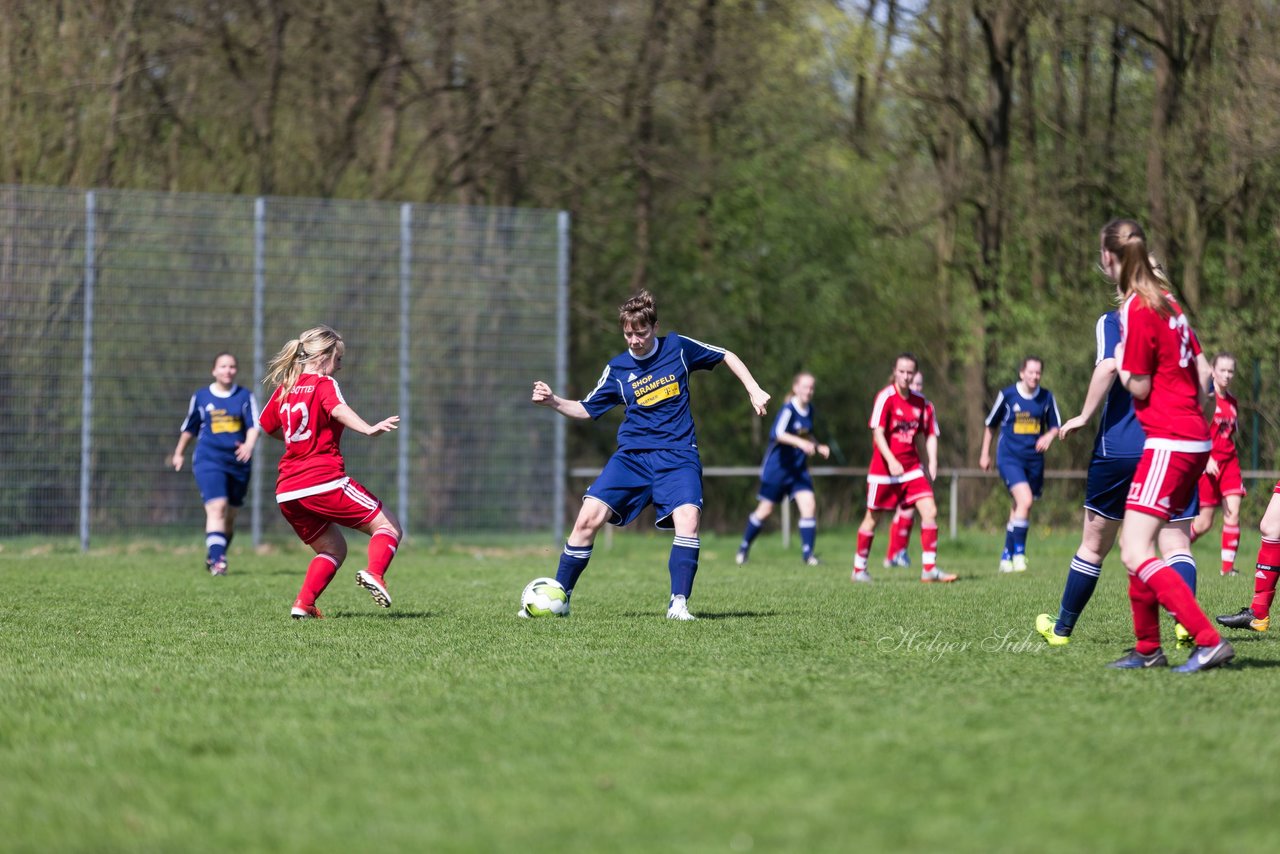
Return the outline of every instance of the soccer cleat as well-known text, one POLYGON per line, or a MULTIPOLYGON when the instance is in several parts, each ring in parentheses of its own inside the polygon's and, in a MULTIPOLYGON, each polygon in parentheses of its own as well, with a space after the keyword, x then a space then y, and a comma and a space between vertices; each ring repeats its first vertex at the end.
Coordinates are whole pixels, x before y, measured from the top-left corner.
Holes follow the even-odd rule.
POLYGON ((1180 649, 1187 649, 1195 647, 1194 638, 1190 632, 1179 622, 1174 622, 1174 630, 1176 641, 1176 647, 1180 649))
POLYGON ((291 617, 296 620, 311 619, 323 619, 322 613, 313 605, 302 605, 296 600, 291 610, 291 617))
POLYGON ((1129 648, 1124 656, 1108 664, 1107 667, 1115 669, 1143 669, 1168 666, 1168 661, 1162 649, 1158 648, 1150 654, 1137 653, 1136 648, 1129 648))
POLYGON ((1259 632, 1266 632, 1269 628, 1269 616, 1261 618, 1256 618, 1249 607, 1244 607, 1237 614, 1220 615, 1215 618, 1220 625, 1231 628, 1248 629, 1259 632))
POLYGON ((816 567, 821 565, 821 560, 814 555, 811 555, 803 560, 805 566, 812 567, 816 567))
POLYGON ((373 600, 379 607, 386 608, 391 607, 391 598, 386 588, 383 578, 365 570, 361 570, 356 573, 355 580, 357 586, 367 589, 373 600))
POLYGON ((217 577, 224 576, 227 574, 228 564, 225 558, 223 558, 211 564, 208 568, 211 575, 217 577))
POLYGON ((923 572, 921 578, 921 583, 948 583, 956 581, 958 576, 954 574, 946 573, 936 567, 934 569, 923 572))
POLYGON ((911 566, 911 562, 909 554, 906 549, 902 549, 894 556, 891 562, 892 567, 908 568, 911 566))
POLYGON ((1239 576, 1241 574, 1233 568, 1227 571, 1221 572, 1221 577, 1239 576))
POLYGON ((1025 572, 1028 567, 1027 559, 1025 554, 1015 554, 1012 558, 1012 572, 1025 572))
POLYGON ((689 621, 698 619, 688 611, 686 597, 681 595, 672 596, 666 618, 670 620, 689 621))
POLYGON ((1070 641, 1070 637, 1065 635, 1060 635, 1056 633, 1056 620, 1050 614, 1041 614, 1036 618, 1035 625, 1035 629, 1046 641, 1051 646, 1066 646, 1070 641))
POLYGON ((1013 563, 1011 559, 1001 559, 999 566, 999 571, 1002 573, 1010 573, 1014 572, 1013 563))
POLYGON ((1234 658, 1235 653, 1233 648, 1229 642, 1223 640, 1213 646, 1197 646, 1186 663, 1180 666, 1173 668, 1174 672, 1185 673, 1192 673, 1210 669, 1227 664, 1234 658))
POLYGON ((735 563, 739 566, 745 565, 748 561, 748 551, 740 549, 735 556, 735 563))
POLYGON ((861 583, 871 583, 873 580, 868 571, 864 569, 855 569, 851 576, 851 581, 861 583))

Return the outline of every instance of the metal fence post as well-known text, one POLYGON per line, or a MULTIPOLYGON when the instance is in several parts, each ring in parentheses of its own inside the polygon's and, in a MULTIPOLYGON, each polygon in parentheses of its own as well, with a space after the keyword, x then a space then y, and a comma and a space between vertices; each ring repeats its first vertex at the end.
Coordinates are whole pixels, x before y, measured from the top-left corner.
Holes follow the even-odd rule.
MULTIPOLYGON (((265 366, 263 345, 265 306, 265 225, 266 199, 258 196, 254 203, 254 239, 253 284, 254 301, 253 318, 253 343, 254 377, 251 391, 256 394, 265 376, 265 366)), ((251 494, 251 528, 252 544, 256 548, 262 544, 262 523, 261 479, 265 476, 259 463, 262 454, 254 454, 250 484, 251 494)))
POLYGON ((958 474, 953 472, 950 480, 949 495, 949 509, 950 539, 955 540, 958 534, 958 482, 959 478, 958 474))
POLYGON ((402 536, 407 536, 411 527, 409 508, 409 494, 410 474, 409 470, 411 405, 410 386, 410 337, 411 333, 410 312, 410 284, 412 269, 412 204, 406 203, 400 207, 400 258, 399 281, 400 329, 399 368, 399 402, 400 428, 398 432, 397 461, 398 516, 402 526, 402 536))
MULTIPOLYGON (((557 292, 555 379, 556 388, 564 392, 568 381, 569 244, 570 232, 570 214, 566 211, 559 211, 557 219, 557 292)), ((565 418, 556 418, 553 437, 553 538, 557 546, 564 541, 567 468, 567 426, 565 418)))
POLYGON ((96 195, 94 191, 88 191, 85 196, 85 229, 82 385, 82 408, 79 515, 80 544, 82 552, 88 552, 90 542, 91 482, 93 395, 93 358, 94 292, 96 280, 96 195))

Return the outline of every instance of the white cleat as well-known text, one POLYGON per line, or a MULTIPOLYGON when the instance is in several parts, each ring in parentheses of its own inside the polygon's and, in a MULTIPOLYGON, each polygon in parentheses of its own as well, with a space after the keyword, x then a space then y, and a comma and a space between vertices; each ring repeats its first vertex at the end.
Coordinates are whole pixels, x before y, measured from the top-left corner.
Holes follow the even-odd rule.
POLYGON ((999 571, 1002 573, 1010 573, 1014 572, 1014 566, 1012 560, 1006 559, 1001 559, 999 566, 999 571))
POLYGON ((1025 554, 1015 554, 1012 559, 1012 572, 1023 572, 1027 571, 1028 567, 1027 559, 1025 554))
POLYGON ((672 620, 689 621, 698 619, 688 611, 686 597, 680 595, 672 597, 667 614, 667 619, 672 620))
POLYGON ((868 571, 864 569, 855 569, 851 576, 851 581, 859 583, 871 583, 873 580, 868 571))
POLYGON ((735 556, 735 563, 739 566, 745 565, 748 561, 748 552, 739 549, 735 556))

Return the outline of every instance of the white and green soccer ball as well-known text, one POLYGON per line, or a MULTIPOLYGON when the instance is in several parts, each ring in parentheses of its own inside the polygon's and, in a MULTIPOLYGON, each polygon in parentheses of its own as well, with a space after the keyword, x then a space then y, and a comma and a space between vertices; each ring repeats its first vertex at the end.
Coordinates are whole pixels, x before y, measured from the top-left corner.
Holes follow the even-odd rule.
POLYGON ((521 597, 522 613, 529 617, 558 617, 567 616, 569 612, 568 594, 561 584, 553 578, 541 577, 533 580, 525 587, 521 597))

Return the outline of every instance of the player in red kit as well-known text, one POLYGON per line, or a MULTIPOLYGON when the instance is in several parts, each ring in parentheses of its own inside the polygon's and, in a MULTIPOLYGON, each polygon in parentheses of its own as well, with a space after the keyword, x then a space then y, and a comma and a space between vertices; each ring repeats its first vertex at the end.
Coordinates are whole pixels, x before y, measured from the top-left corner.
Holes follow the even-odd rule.
POLYGON ((1235 656, 1231 645, 1223 640, 1200 608, 1188 584, 1158 556, 1157 538, 1162 527, 1191 501, 1210 451, 1209 431, 1200 408, 1202 388, 1197 359, 1200 348, 1185 315, 1166 290, 1151 264, 1143 230, 1133 220, 1116 219, 1104 226, 1100 236, 1100 263, 1104 272, 1119 287, 1122 340, 1117 352, 1120 381, 1133 397, 1135 413, 1146 435, 1142 456, 1130 484, 1121 531, 1121 556, 1129 575, 1129 594, 1137 644, 1109 666, 1126 670, 1168 666, 1160 644, 1159 605, 1167 608, 1192 636, 1197 646, 1179 672, 1197 672, 1226 664, 1235 656))
POLYGON ((877 524, 882 514, 897 510, 899 505, 914 506, 921 516, 922 582, 953 582, 957 576, 943 572, 936 567, 937 513, 931 482, 936 475, 936 456, 930 456, 931 470, 927 476, 921 464, 920 451, 932 429, 928 405, 923 397, 911 391, 910 384, 918 368, 918 361, 912 353, 902 353, 896 360, 891 383, 877 394, 869 424, 873 432, 874 453, 870 464, 868 478, 868 509, 858 532, 856 553, 851 581, 871 582, 867 564, 877 524))
MULTIPOLYGON (((908 549, 916 515, 912 506, 899 505, 890 523, 888 544, 884 564, 885 568, 910 566, 910 559, 908 549)), ((925 440, 927 463, 931 472, 937 472, 937 448, 940 429, 934 404, 926 398, 925 422, 931 425, 925 440)), ((910 387, 912 392, 923 397, 924 381, 924 372, 917 370, 910 387)))
POLYGON ((1235 372, 1236 360, 1230 353, 1217 353, 1212 362, 1215 410, 1210 425, 1212 446, 1209 460, 1199 482, 1200 511, 1192 527, 1193 542, 1212 528, 1216 507, 1223 506, 1223 522, 1221 538, 1221 575, 1237 575, 1234 565, 1239 541, 1239 516, 1242 498, 1246 493, 1242 478, 1235 438, 1238 427, 1238 401, 1229 391, 1235 372))
POLYGON ((327 326, 316 326, 287 343, 269 363, 264 385, 275 388, 258 422, 265 433, 286 442, 280 463, 275 495, 282 513, 303 542, 316 552, 290 614, 295 619, 322 618, 315 604, 348 555, 346 541, 336 524, 369 533, 368 566, 356 574, 356 584, 368 590, 377 606, 390 607, 391 600, 383 577, 402 536, 401 526, 379 499, 346 474, 339 445, 345 427, 371 437, 397 430, 399 417, 395 415, 371 425, 362 419, 346 402, 333 375, 340 370, 345 346, 340 335, 327 326))

